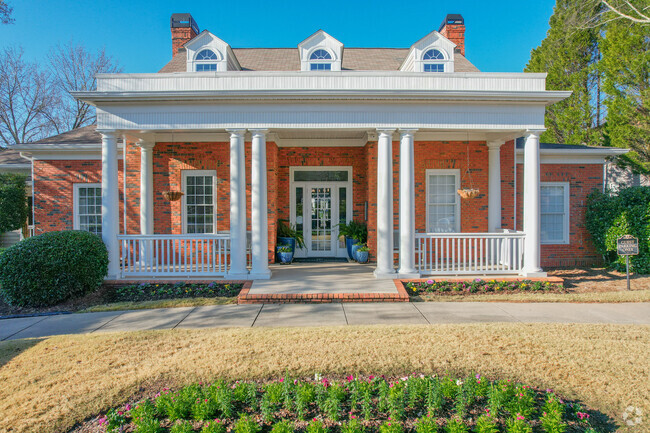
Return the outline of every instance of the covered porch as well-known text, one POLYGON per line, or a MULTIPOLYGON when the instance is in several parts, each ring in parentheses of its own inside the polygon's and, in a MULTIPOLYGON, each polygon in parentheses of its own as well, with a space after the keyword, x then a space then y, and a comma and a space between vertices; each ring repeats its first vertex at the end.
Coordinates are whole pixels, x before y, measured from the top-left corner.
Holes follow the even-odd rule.
MULTIPOLYGON (((356 220, 367 223, 372 254, 372 272, 376 278, 413 278, 444 275, 518 275, 539 276, 539 243, 527 246, 527 233, 502 228, 502 196, 512 193, 503 191, 501 150, 507 139, 488 139, 489 134, 458 134, 397 128, 349 132, 347 140, 341 131, 301 131, 304 136, 322 135, 323 139, 299 138, 297 131, 237 130, 201 134, 176 132, 174 139, 164 132, 102 131, 103 146, 109 146, 121 135, 132 151, 125 150, 125 185, 133 183, 127 178, 129 166, 137 165, 139 185, 111 207, 111 179, 102 178, 103 212, 110 213, 122 208, 124 215, 102 218, 102 233, 108 246, 114 238, 118 266, 112 270, 116 278, 220 278, 236 280, 272 278, 269 264, 274 262, 276 218, 286 219, 305 235, 307 247, 296 256, 309 258, 346 257, 345 246, 338 233, 338 224, 356 220), (465 155, 472 150, 477 156, 466 169, 482 176, 481 199, 461 203, 457 197, 458 214, 448 218, 433 211, 427 201, 431 191, 428 165, 416 168, 416 162, 427 156, 439 168, 439 156, 429 154, 449 142, 458 148, 458 154, 444 163, 464 172, 465 155), (161 190, 187 190, 185 174, 195 171, 203 175, 207 166, 219 167, 209 185, 227 196, 206 204, 220 206, 220 214, 215 215, 214 230, 189 233, 187 214, 188 196, 176 204, 163 202, 161 190), (162 157, 184 164, 180 151, 169 157, 168 147, 182 148, 191 144, 206 149, 219 149, 217 159, 197 167, 186 164, 180 170, 160 163, 162 157), (139 212, 139 233, 127 228, 127 212, 139 212), (110 236, 112 221, 118 221, 115 235, 110 236), (349 156, 339 159, 331 159, 342 152, 349 156), (324 151, 319 139, 330 145, 324 151), (309 153, 317 156, 307 160, 309 153)), ((539 167, 539 132, 528 131, 527 148, 534 148, 526 161, 539 167)), ((526 210, 539 187, 539 175, 523 183, 532 183, 533 193, 524 195, 526 210)), ((452 193, 468 181, 457 176, 458 185, 453 186, 452 193)), ((444 174, 455 170, 443 167, 439 171, 444 174)), ((536 173, 526 165, 525 173, 536 173)), ((539 228, 539 217, 531 224, 539 228)), ((524 219, 524 225, 530 229, 531 222, 524 219)))
POLYGON ((102 133, 102 235, 110 255, 109 278, 182 276, 237 279, 269 279, 275 250, 276 221, 284 218, 303 230, 309 253, 338 257, 342 253, 337 228, 339 223, 354 220, 366 222, 374 277, 391 279, 438 275, 542 275, 540 264, 540 180, 539 137, 544 127, 544 107, 567 96, 566 92, 546 91, 544 74, 435 74, 404 72, 341 71, 336 73, 246 72, 99 75, 96 92, 75 92, 75 96, 97 106, 98 132, 102 133), (199 207, 216 206, 212 228, 205 229, 206 219, 189 221, 182 208, 187 202, 163 203, 159 192, 189 184, 183 171, 198 170, 193 179, 220 191, 212 203, 200 202, 199 207), (125 156, 125 172, 139 172, 138 177, 123 180, 128 191, 124 209, 138 209, 137 230, 120 228, 120 212, 117 140, 122 137, 136 149, 125 156), (514 147, 503 144, 525 135, 523 198, 523 215, 517 215, 514 192, 516 177, 514 147), (454 190, 469 186, 460 174, 467 170, 480 184, 480 195, 470 203, 459 202, 454 190), (344 186, 342 178, 297 179, 294 174, 306 169, 349 173, 344 186), (523 220, 523 232, 516 232, 517 219, 523 220), (205 227, 188 231, 188 225, 205 227))

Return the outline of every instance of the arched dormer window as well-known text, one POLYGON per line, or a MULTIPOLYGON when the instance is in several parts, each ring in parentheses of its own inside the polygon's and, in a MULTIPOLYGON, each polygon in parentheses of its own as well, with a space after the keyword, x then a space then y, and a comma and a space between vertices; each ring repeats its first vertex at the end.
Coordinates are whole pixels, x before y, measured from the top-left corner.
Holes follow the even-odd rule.
POLYGON ((319 70, 332 70, 332 56, 327 50, 321 49, 317 49, 311 53, 309 58, 310 64, 310 70, 314 71, 319 70))
POLYGON ((429 49, 424 53, 423 58, 423 72, 445 72, 445 63, 446 59, 444 55, 440 50, 436 49, 429 49))
POLYGON ((219 58, 215 52, 208 49, 204 49, 197 54, 195 58, 196 72, 211 71, 217 71, 217 62, 219 58))

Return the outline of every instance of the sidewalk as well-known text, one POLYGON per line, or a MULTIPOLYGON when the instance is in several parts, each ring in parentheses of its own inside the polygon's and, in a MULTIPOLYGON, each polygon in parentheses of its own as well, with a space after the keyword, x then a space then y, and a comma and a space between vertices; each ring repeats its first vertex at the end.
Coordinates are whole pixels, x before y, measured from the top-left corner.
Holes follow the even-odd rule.
POLYGON ((300 327, 304 326, 383 325, 506 322, 535 323, 650 324, 650 303, 592 304, 532 303, 429 302, 414 303, 363 303, 227 305, 73 314, 0 320, 0 340, 43 337, 62 334, 148 330, 152 329, 284 326, 300 327))

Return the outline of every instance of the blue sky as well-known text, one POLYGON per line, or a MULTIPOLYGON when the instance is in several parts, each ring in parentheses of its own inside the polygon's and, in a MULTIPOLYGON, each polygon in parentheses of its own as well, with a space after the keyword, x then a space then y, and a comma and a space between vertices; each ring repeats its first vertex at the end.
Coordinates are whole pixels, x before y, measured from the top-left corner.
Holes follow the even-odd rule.
POLYGON ((431 31, 437 29, 447 13, 461 13, 466 20, 466 57, 484 72, 521 72, 528 61, 531 49, 537 46, 545 36, 555 0, 461 1, 420 1, 394 2, 384 0, 368 1, 257 1, 235 0, 188 1, 62 0, 8 0, 14 8, 15 25, 0 25, 0 48, 22 45, 27 57, 34 60, 44 57, 51 46, 73 40, 84 44, 91 49, 103 47, 120 62, 125 72, 157 72, 171 57, 170 15, 176 12, 190 12, 202 30, 207 29, 234 47, 296 47, 298 43, 321 27, 348 47, 407 47, 431 31))

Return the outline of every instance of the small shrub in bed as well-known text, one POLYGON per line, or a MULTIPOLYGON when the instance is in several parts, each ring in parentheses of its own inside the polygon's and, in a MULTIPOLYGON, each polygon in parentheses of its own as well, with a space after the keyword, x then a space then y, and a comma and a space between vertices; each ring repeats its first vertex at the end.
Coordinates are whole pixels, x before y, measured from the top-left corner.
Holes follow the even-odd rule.
POLYGON ((10 305, 24 307, 34 307, 54 305, 70 298, 84 295, 99 288, 107 273, 108 265, 108 255, 106 247, 99 236, 83 231, 57 231, 28 238, 12 246, 0 255, 0 295, 10 305))
POLYGON ((405 284, 407 292, 411 295, 418 295, 424 293, 442 293, 455 294, 478 293, 530 292, 564 292, 563 285, 553 283, 546 281, 532 281, 528 280, 516 281, 503 281, 476 279, 472 281, 461 281, 437 280, 429 279, 429 280, 418 282, 409 282, 405 284))
POLYGON ((179 298, 216 297, 232 297, 237 295, 242 288, 242 284, 223 283, 217 282, 195 283, 187 283, 181 282, 172 284, 170 283, 146 283, 133 284, 116 287, 114 291, 108 295, 109 299, 114 302, 125 301, 146 301, 179 298))
POLYGON ((508 380, 490 381, 478 375, 462 378, 447 376, 439 377, 413 374, 402 378, 369 377, 365 378, 349 376, 344 380, 332 380, 316 375, 313 380, 293 380, 286 378, 263 383, 238 381, 231 383, 220 380, 210 384, 193 384, 177 390, 164 389, 152 399, 141 400, 133 409, 128 405, 121 410, 111 409, 103 419, 108 432, 127 431, 158 431, 176 433, 199 431, 206 433, 295 433, 529 433, 533 431, 541 433, 591 433, 596 432, 588 414, 579 404, 562 400, 550 390, 537 390, 508 380), (313 389, 313 398, 306 399, 298 406, 296 398, 307 389, 313 389), (394 417, 398 405, 401 420, 394 417), (458 405, 462 405, 466 408, 459 412, 458 405), (369 406, 364 409, 364 399, 369 406))

